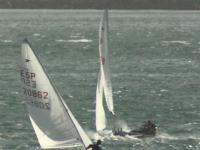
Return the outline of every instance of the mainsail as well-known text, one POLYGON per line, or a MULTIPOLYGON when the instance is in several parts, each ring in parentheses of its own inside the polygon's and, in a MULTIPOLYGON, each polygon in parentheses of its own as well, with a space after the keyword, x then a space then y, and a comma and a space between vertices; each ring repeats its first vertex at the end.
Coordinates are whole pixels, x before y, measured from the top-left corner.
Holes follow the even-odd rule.
POLYGON ((100 61, 100 65, 101 69, 100 70, 101 74, 101 78, 103 85, 104 92, 107 106, 108 106, 109 111, 113 113, 114 114, 113 102, 112 87, 110 77, 109 59, 108 39, 108 13, 105 9, 103 17, 100 23, 99 32, 99 47, 100 61))
POLYGON ((97 85, 96 92, 96 130, 99 131, 103 131, 101 130, 105 129, 106 125, 106 118, 104 109, 103 104, 103 86, 101 80, 101 73, 99 73, 97 85))
POLYGON ((113 114, 114 114, 113 99, 112 90, 112 86, 110 77, 109 58, 108 39, 108 11, 106 10, 105 9, 104 14, 101 20, 99 30, 99 46, 100 64, 100 69, 99 76, 97 84, 96 101, 96 127, 97 131, 104 129, 106 127, 106 123, 105 112, 103 106, 103 93, 104 93, 106 101, 107 106, 109 111, 113 114))
POLYGON ((44 68, 35 54, 28 41, 24 40, 21 53, 22 58, 21 63, 21 79, 24 83, 23 90, 26 97, 26 101, 30 119, 36 134, 39 142, 42 149, 78 149, 85 150, 88 145, 92 143, 71 112, 60 95, 57 90, 53 85, 44 68))

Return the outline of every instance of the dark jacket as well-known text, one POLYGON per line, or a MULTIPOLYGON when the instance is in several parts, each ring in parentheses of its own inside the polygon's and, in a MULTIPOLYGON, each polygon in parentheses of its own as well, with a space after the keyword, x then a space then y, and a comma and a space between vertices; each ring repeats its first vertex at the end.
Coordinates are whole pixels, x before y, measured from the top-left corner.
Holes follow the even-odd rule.
POLYGON ((92 145, 89 145, 86 149, 92 148, 92 150, 102 150, 102 149, 99 145, 95 144, 90 144, 92 145))

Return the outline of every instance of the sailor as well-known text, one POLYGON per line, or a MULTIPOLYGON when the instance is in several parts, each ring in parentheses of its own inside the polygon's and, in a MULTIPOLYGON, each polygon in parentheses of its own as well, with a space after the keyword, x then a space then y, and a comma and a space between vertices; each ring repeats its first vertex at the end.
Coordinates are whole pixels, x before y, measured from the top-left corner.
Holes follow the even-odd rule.
POLYGON ((140 130, 133 130, 128 133, 128 135, 134 135, 138 134, 149 135, 155 135, 156 133, 156 126, 152 121, 148 120, 142 127, 140 130))
POLYGON ((122 130, 122 128, 117 129, 116 131, 115 127, 113 131, 112 130, 113 134, 113 135, 124 136, 127 134, 127 133, 122 130))
POLYGON ((88 149, 92 148, 92 150, 103 150, 101 146, 101 140, 96 140, 98 141, 94 144, 90 144, 86 149, 88 149))
POLYGON ((149 119, 144 125, 142 130, 144 134, 150 134, 155 135, 156 131, 156 126, 153 122, 152 123, 149 119))

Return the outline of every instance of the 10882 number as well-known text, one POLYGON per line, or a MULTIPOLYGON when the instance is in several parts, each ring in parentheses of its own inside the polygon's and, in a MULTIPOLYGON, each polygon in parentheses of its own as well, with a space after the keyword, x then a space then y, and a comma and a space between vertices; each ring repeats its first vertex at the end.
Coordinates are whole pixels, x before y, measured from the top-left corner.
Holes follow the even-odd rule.
POLYGON ((23 88, 24 90, 24 94, 28 96, 42 99, 48 99, 48 92, 45 92, 34 90, 23 88))

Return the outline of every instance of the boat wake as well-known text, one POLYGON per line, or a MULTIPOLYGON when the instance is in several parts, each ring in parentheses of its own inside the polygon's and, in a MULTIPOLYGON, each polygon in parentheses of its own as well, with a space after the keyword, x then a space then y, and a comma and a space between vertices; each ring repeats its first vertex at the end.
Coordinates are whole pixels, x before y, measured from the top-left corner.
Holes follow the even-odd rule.
POLYGON ((99 139, 103 141, 118 141, 130 143, 134 143, 137 142, 145 144, 151 143, 153 141, 161 141, 162 143, 166 143, 168 141, 186 140, 190 139, 191 140, 193 140, 197 142, 200 142, 200 136, 198 135, 184 135, 186 134, 178 135, 174 135, 163 132, 159 132, 155 135, 157 136, 151 137, 139 138, 135 136, 128 136, 130 135, 122 136, 117 136, 113 135, 111 130, 107 130, 110 131, 110 134, 104 134, 106 135, 99 134, 95 131, 88 130, 87 133, 90 138, 95 141, 97 141, 99 139))
POLYGON ((115 122, 114 126, 119 129, 121 128, 123 131, 129 132, 131 130, 130 127, 129 128, 126 122, 126 121, 123 120, 118 118, 115 122))
POLYGON ((110 131, 110 134, 103 134, 105 135, 101 134, 96 133, 98 132, 93 131, 89 130, 91 131, 86 131, 89 137, 95 141, 99 139, 103 141, 105 140, 108 141, 106 140, 115 141, 122 141, 129 142, 133 141, 132 142, 136 141, 140 141, 142 140, 134 136, 127 136, 129 135, 123 136, 117 136, 113 135, 111 130, 107 130, 110 131))
POLYGON ((156 139, 167 140, 177 140, 180 138, 177 136, 171 135, 167 133, 161 132, 163 133, 159 133, 156 135, 156 139))
POLYGON ((168 140, 186 140, 190 139, 191 140, 200 141, 200 136, 198 135, 193 134, 195 135, 188 134, 190 135, 184 134, 175 135, 171 135, 167 133, 162 132, 164 133, 158 133, 155 138, 157 139, 164 140, 162 141, 166 140, 170 141, 168 140))

